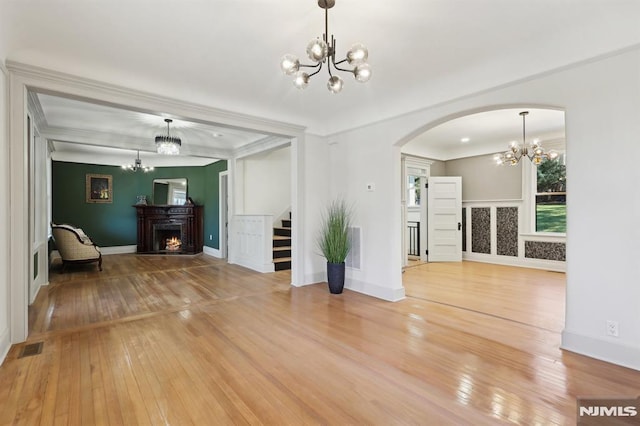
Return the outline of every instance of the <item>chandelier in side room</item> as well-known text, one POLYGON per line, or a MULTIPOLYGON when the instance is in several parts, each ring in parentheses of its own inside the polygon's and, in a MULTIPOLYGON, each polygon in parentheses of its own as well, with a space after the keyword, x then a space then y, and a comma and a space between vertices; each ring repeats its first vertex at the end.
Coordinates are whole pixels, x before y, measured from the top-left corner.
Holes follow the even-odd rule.
POLYGON ((122 165, 122 169, 130 171, 136 172, 140 170, 146 173, 154 170, 153 166, 143 166, 140 158, 139 149, 137 152, 137 157, 134 162, 134 164, 130 164, 122 165))
POLYGON ((537 139, 535 139, 530 143, 526 143, 526 128, 525 123, 526 117, 529 113, 527 110, 519 113, 522 118, 522 143, 520 146, 516 141, 512 142, 508 150, 502 153, 494 155, 494 159, 498 165, 502 165, 506 164, 513 165, 517 165, 522 158, 528 158, 536 166, 540 164, 545 160, 555 160, 559 154, 553 151, 546 152, 537 139))
POLYGON ((311 77, 319 73, 326 62, 329 79, 326 86, 330 92, 335 94, 341 91, 344 83, 340 76, 334 74, 331 70, 352 73, 357 81, 363 83, 368 81, 371 76, 371 68, 367 62, 368 56, 368 50, 362 43, 355 43, 347 53, 345 58, 336 62, 336 40, 332 34, 329 42, 328 17, 328 10, 335 5, 335 0, 318 0, 318 6, 325 10, 325 31, 322 37, 311 40, 308 44, 306 50, 308 57, 314 64, 310 65, 302 64, 295 55, 287 54, 282 58, 280 65, 283 72, 287 75, 294 75, 294 85, 300 89, 306 88, 311 77), (340 65, 346 62, 354 69, 341 68, 340 65), (308 73, 299 68, 311 68, 308 73))
POLYGON ((170 123, 174 120, 168 119, 163 120, 167 123, 167 135, 156 136, 155 140, 157 152, 158 154, 169 155, 177 155, 180 153, 181 139, 177 137, 170 136, 170 128, 169 130, 170 123))

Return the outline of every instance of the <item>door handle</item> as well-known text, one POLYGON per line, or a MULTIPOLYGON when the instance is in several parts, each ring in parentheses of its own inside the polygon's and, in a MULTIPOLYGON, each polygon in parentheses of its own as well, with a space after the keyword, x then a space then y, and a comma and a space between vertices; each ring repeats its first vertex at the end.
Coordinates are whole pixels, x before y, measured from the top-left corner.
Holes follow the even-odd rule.
POLYGON ((461 222, 458 222, 458 230, 460 231, 462 229, 462 225, 461 222))

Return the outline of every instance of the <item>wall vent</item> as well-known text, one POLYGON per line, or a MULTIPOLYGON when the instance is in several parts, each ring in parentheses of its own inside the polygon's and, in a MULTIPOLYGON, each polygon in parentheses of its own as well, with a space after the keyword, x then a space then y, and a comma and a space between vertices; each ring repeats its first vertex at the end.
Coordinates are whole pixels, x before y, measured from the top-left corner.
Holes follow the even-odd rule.
POLYGON ((345 261, 346 267, 360 270, 361 266, 361 258, 362 236, 362 232, 360 227, 349 227, 348 229, 349 237, 351 248, 349 253, 345 261))

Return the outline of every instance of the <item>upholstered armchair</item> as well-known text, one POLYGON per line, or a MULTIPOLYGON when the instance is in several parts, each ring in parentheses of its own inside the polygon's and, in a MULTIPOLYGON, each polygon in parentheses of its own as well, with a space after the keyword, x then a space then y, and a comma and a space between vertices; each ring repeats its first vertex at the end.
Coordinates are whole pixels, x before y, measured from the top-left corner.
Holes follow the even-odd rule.
POLYGON ((98 268, 102 272, 102 258, 100 250, 84 232, 80 228, 76 228, 70 225, 60 225, 52 224, 52 229, 53 239, 61 257, 63 263, 61 273, 65 272, 66 266, 70 263, 85 263, 98 262, 98 268))

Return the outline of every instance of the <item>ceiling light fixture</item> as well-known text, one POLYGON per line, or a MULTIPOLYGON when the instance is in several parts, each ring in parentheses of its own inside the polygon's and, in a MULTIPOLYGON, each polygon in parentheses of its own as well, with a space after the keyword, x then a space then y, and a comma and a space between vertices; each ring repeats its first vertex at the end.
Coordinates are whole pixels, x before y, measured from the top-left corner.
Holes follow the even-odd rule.
POLYGON ((522 118, 523 123, 522 126, 523 131, 522 136, 522 145, 518 145, 515 141, 511 142, 509 150, 494 156, 494 159, 498 165, 502 165, 507 164, 516 166, 523 157, 527 157, 536 166, 540 164, 545 160, 555 160, 559 155, 553 151, 546 152, 539 143, 539 139, 535 139, 531 144, 526 144, 526 132, 525 121, 526 117, 529 113, 527 110, 519 113, 522 118))
POLYGON ((135 160, 134 164, 121 165, 122 169, 135 172, 141 170, 146 173, 154 170, 154 166, 143 166, 140 158, 139 151, 138 149, 137 153, 137 157, 135 160))
POLYGON ((178 155, 180 151, 181 139, 177 137, 170 136, 169 130, 169 126, 172 120, 168 118, 164 120, 167 124, 167 136, 155 136, 156 149, 158 154, 169 155, 178 155))
POLYGON ((308 43, 306 51, 309 58, 315 65, 301 64, 299 60, 295 55, 287 54, 282 58, 280 66, 285 75, 294 75, 294 85, 301 90, 307 87, 310 77, 320 72, 324 63, 327 63, 327 69, 330 77, 327 84, 329 91, 335 94, 340 92, 343 87, 343 80, 338 76, 332 74, 332 66, 335 70, 352 73, 357 81, 363 83, 368 81, 371 76, 371 68, 367 62, 368 50, 362 43, 355 43, 347 53, 345 59, 336 62, 335 58, 336 50, 336 40, 332 34, 330 44, 328 38, 328 10, 335 5, 335 0, 318 0, 318 7, 325 9, 325 31, 321 39, 317 38, 312 40, 308 43), (345 69, 337 66, 345 62, 355 67, 352 69, 345 69), (310 73, 300 70, 301 67, 316 69, 310 73))

